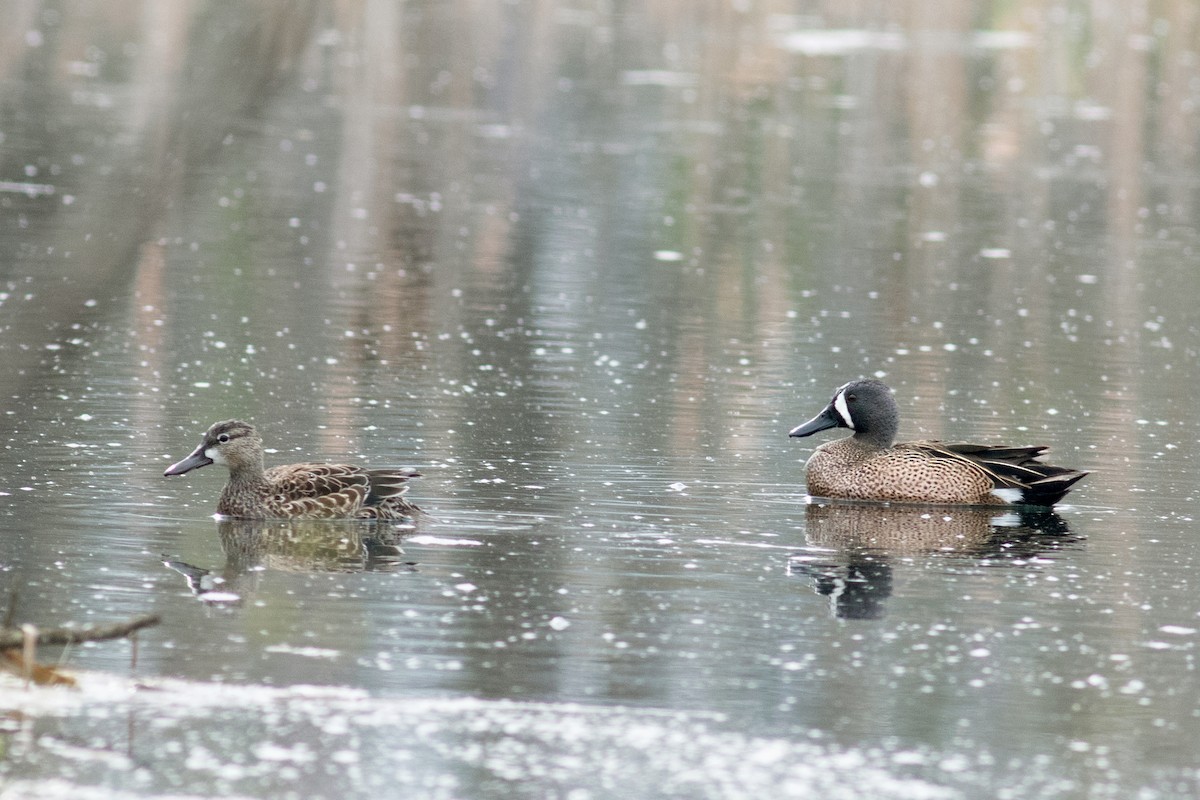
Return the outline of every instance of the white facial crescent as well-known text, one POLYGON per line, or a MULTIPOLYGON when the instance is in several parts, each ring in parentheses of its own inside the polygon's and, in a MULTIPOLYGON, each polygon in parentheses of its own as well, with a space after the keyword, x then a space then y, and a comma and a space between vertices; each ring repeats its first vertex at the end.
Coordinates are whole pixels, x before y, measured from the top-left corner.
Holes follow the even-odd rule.
POLYGON ((841 419, 845 426, 852 430, 856 429, 855 428, 848 406, 845 396, 845 390, 840 390, 837 394, 834 400, 834 409, 841 419))

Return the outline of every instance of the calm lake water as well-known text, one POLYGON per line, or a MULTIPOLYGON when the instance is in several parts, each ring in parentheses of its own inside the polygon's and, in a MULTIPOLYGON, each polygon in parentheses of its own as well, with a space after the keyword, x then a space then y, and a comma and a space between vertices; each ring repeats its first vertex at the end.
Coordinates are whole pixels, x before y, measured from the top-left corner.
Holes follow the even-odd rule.
POLYGON ((34 689, 0 676, 0 798, 480 797, 1181 798, 1200 795, 1199 494, 1200 291, 1200 16, 1191 2, 867 4, 748 2, 614 4, 579 2, 110 5, 0 3, 0 398, 0 594, 17 624, 107 624, 152 611, 164 621, 138 638, 67 652, 81 689, 34 689), (904 436, 1050 445, 1053 462, 1093 472, 1055 513, 1019 516, 977 510, 835 506, 807 501, 802 465, 822 436, 789 441, 787 430, 817 413, 843 381, 877 376, 896 388, 904 436), (163 478, 212 422, 236 416, 258 424, 275 463, 324 458, 419 467, 411 494, 431 515, 413 527, 223 522, 213 519, 222 468, 163 478))

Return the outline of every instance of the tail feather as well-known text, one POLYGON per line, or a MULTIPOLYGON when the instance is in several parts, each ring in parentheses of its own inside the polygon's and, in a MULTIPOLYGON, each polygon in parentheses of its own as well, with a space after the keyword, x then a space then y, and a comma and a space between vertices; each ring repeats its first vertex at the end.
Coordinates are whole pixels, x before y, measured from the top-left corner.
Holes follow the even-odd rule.
POLYGON ((1051 468, 1059 471, 1051 475, 1029 483, 1022 493, 1024 502, 1031 505, 1046 506, 1051 506, 1061 501, 1064 496, 1069 492, 1072 485, 1087 475, 1087 471, 1078 471, 1061 468, 1051 468))
POLYGON ((401 511, 417 510, 416 506, 401 497, 408 491, 408 482, 411 478, 420 477, 420 473, 415 470, 404 468, 371 470, 368 472, 370 481, 370 490, 364 502, 367 507, 381 506, 401 511))

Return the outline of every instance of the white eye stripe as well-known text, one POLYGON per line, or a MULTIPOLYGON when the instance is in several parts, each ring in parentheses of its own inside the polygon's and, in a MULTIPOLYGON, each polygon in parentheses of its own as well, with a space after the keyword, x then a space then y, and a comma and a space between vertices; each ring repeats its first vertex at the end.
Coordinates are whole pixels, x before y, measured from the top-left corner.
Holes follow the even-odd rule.
POLYGON ((834 408, 844 425, 852 430, 856 429, 850 414, 844 391, 839 391, 834 400, 834 408))

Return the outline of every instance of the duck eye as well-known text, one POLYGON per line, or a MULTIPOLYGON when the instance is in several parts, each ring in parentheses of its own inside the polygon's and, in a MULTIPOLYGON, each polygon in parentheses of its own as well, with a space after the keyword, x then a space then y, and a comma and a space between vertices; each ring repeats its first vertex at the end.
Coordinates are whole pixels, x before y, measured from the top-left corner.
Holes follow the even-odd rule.
POLYGON ((855 394, 850 394, 846 396, 848 402, 853 402, 857 399, 855 394))
POLYGON ((227 433, 223 433, 217 436, 218 442, 222 443, 226 443, 230 441, 230 437, 227 433))

